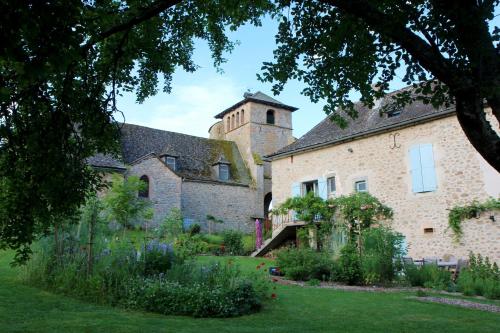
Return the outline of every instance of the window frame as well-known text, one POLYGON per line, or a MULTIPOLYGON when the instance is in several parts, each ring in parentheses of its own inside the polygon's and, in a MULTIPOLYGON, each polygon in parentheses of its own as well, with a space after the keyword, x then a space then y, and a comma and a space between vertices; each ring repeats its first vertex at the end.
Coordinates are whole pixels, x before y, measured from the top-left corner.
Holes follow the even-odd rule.
POLYGON ((331 175, 326 178, 327 183, 327 196, 332 196, 336 195, 337 189, 337 184, 336 180, 337 180, 335 175, 331 175), (333 180, 333 189, 332 191, 331 180, 333 180))
POLYGON ((143 175, 140 177, 140 181, 144 182, 146 184, 146 188, 143 190, 139 190, 138 193, 138 197, 141 198, 148 199, 150 196, 150 181, 148 176, 147 175, 143 175))
POLYGON ((176 165, 177 163, 177 158, 173 156, 165 156, 165 163, 171 170, 176 171, 177 169, 176 165), (170 160, 168 159, 173 160, 173 166, 172 168, 171 163, 167 162, 170 160))
POLYGON ((316 180, 306 181, 301 183, 301 196, 304 197, 308 193, 311 191, 307 192, 307 186, 312 184, 313 188, 313 194, 314 192, 315 196, 319 196, 319 186, 317 178, 316 180))
POLYGON ((368 183, 366 179, 359 179, 354 181, 354 189, 356 193, 361 193, 368 192, 368 183), (358 184, 364 184, 365 188, 364 190, 359 190, 358 188, 358 184))

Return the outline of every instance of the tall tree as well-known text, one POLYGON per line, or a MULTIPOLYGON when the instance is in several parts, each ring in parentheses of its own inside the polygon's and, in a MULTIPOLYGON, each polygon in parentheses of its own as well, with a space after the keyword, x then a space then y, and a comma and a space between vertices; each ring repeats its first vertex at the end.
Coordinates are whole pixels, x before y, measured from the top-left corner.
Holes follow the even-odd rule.
POLYGON ((304 92, 313 101, 326 100, 325 112, 344 126, 347 121, 335 110, 344 108, 349 116, 356 116, 348 95, 353 90, 361 91, 361 101, 369 105, 385 93, 400 67, 405 66, 404 82, 416 84, 416 90, 399 94, 393 104, 396 108, 418 98, 439 107, 455 101, 459 121, 471 143, 491 165, 500 171, 500 139, 487 120, 483 108, 486 100, 496 118, 500 119, 500 68, 498 51, 499 29, 488 29, 498 0, 485 1, 325 0, 284 1, 258 0, 100 0, 1 0, 0 5, 0 191, 0 247, 18 249, 18 259, 23 261, 29 254, 29 245, 37 234, 48 230, 56 220, 75 213, 89 192, 99 183, 97 175, 86 166, 86 159, 96 152, 115 153, 119 126, 114 117, 120 114, 115 98, 123 91, 134 91, 139 102, 156 93, 160 74, 164 80, 163 92, 170 92, 172 75, 178 67, 191 72, 197 68, 191 59, 194 38, 207 40, 216 66, 221 66, 225 52, 231 51, 234 45, 226 36, 226 29, 235 30, 244 23, 260 24, 260 18, 267 14, 280 21, 274 63, 264 63, 261 79, 272 83, 277 94, 289 79, 302 79, 307 86, 304 92), (381 89, 375 92, 371 87, 371 83, 378 83, 381 89))

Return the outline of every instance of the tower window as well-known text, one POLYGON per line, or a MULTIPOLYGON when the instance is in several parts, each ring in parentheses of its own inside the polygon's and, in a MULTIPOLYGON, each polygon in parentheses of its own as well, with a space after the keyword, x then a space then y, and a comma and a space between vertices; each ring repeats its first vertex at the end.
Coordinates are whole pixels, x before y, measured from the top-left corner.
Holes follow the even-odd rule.
POLYGON ((238 127, 240 124, 240 116, 239 112, 237 112, 236 117, 236 126, 238 127))
POLYGON ((244 124, 244 111, 242 108, 241 112, 241 116, 240 121, 241 119, 241 124, 244 124))
POLYGON ((222 180, 226 181, 229 180, 229 166, 226 164, 220 164, 219 167, 219 179, 222 180))
POLYGON ((233 113, 232 118, 232 128, 233 130, 236 126, 235 125, 235 116, 233 113))
POLYGON ((228 116, 227 119, 227 131, 229 132, 231 128, 230 127, 230 116, 228 116))
POLYGON ((143 182, 144 186, 138 193, 138 196, 142 198, 149 198, 149 180, 148 176, 144 175, 140 177, 140 180, 143 182))
POLYGON ((269 109, 266 114, 266 123, 269 124, 275 124, 275 114, 274 110, 270 109, 269 109))

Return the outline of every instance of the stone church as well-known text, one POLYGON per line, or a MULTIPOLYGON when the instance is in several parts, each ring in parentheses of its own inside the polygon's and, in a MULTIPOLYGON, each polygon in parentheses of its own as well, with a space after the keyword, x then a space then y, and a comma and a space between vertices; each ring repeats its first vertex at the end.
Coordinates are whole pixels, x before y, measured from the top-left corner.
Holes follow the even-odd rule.
POLYGON ((225 222, 217 226, 223 229, 229 228, 248 232, 254 230, 253 223, 255 218, 263 218, 267 216, 272 198, 270 162, 263 157, 284 147, 293 142, 292 129, 292 114, 297 108, 286 105, 263 93, 256 93, 245 93, 243 99, 215 116, 219 120, 209 128, 209 139, 130 124, 124 124, 121 129, 121 156, 120 160, 105 155, 96 155, 89 161, 92 166, 106 173, 119 172, 128 175, 136 175, 148 184, 148 189, 139 195, 149 198, 153 204, 155 213, 153 222, 159 224, 173 207, 181 209, 186 225, 197 223, 207 229, 207 214, 225 222))

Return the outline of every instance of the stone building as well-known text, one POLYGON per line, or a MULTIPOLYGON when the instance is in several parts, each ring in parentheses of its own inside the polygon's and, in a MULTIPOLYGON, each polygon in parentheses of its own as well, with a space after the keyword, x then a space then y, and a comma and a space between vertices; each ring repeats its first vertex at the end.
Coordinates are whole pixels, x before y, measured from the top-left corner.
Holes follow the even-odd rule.
MULTIPOLYGON (((500 215, 496 212, 487 212, 475 219, 462 222, 464 235, 458 243, 454 242, 452 232, 448 228, 448 212, 453 206, 469 204, 475 200, 483 201, 491 197, 498 198, 500 193, 500 175, 475 150, 465 136, 457 120, 454 107, 438 109, 417 102, 400 110, 381 115, 379 108, 369 109, 358 103, 355 107, 359 112, 359 118, 350 121, 348 128, 342 129, 327 118, 320 123, 298 140, 268 156, 272 161, 272 184, 274 205, 281 203, 291 196, 302 195, 309 190, 324 198, 346 194, 356 191, 368 191, 394 210, 394 217, 391 223, 393 228, 406 236, 410 256, 415 258, 452 255, 456 257, 467 257, 469 251, 478 252, 500 263, 500 215)), ((273 225, 275 238, 284 229, 282 225, 273 225)), ((388 102, 390 95, 378 102, 379 106, 388 102)), ((499 128, 496 121, 492 127, 499 128)))
POLYGON ((218 114, 216 118, 221 119, 209 128, 210 139, 129 124, 124 124, 121 130, 121 152, 120 161, 108 156, 97 155, 90 159, 90 164, 106 173, 113 172, 122 172, 125 176, 136 175, 148 184, 148 190, 140 194, 152 201, 154 209, 154 223, 161 222, 173 207, 180 208, 185 219, 185 224, 197 223, 207 228, 207 214, 224 221, 218 228, 229 228, 248 232, 253 230, 253 222, 255 218, 264 218, 267 213, 272 196, 271 191, 271 170, 270 163, 261 157, 284 147, 293 141, 291 112, 297 109, 284 104, 260 92, 253 94, 247 92, 242 100, 218 114))

